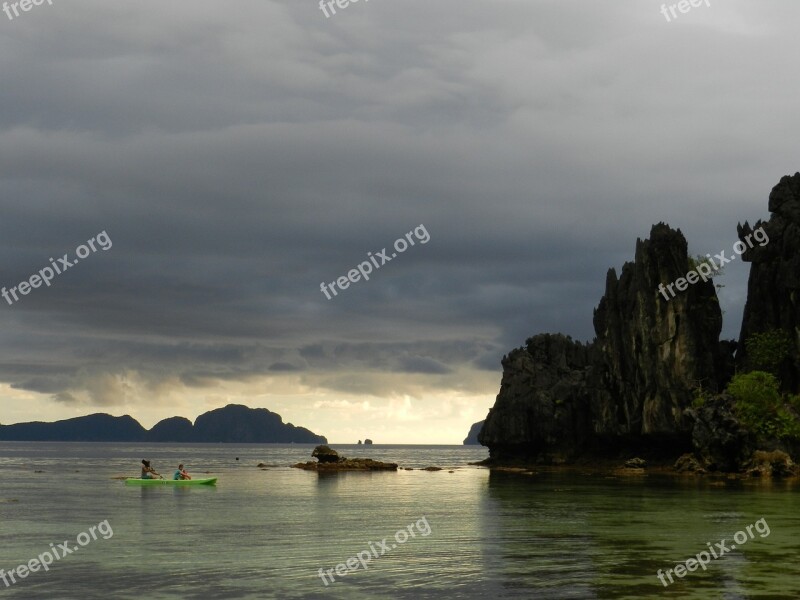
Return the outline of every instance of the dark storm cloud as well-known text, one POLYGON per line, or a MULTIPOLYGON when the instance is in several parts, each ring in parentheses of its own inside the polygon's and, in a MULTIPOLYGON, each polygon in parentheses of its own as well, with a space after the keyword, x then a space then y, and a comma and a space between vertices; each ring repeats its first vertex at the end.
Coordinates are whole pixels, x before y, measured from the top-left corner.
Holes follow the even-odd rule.
POLYGON ((303 371, 302 367, 288 363, 284 362, 277 362, 269 366, 268 370, 272 372, 294 372, 303 371))
MULTIPOLYGON (((232 8, 208 1, 115 3, 85 0, 35 10, 0 30, 0 165, 2 284, 9 288, 104 229, 114 243, 13 305, 0 305, 1 381, 72 402, 74 390, 89 389, 98 403, 108 402, 117 388, 103 378, 134 370, 148 386, 173 379, 193 388, 265 374, 298 376, 335 390, 381 392, 380 374, 406 374, 434 387, 447 387, 462 368, 498 371, 501 356, 538 331, 562 331, 580 339, 592 339, 591 312, 603 291, 606 270, 632 258, 635 242, 660 220, 682 228, 697 254, 731 247, 737 221, 766 216, 766 194, 781 175, 796 170, 797 140, 791 135, 799 84, 778 74, 792 71, 797 42, 788 24, 800 9, 768 1, 754 8, 740 1, 713 7, 689 25, 662 22, 657 3, 436 2, 372 0, 326 20, 314 2, 242 2, 232 8), (319 289, 422 224, 432 236, 327 301, 319 289)), ((729 270, 728 329, 735 335, 742 303, 743 264, 729 270)))

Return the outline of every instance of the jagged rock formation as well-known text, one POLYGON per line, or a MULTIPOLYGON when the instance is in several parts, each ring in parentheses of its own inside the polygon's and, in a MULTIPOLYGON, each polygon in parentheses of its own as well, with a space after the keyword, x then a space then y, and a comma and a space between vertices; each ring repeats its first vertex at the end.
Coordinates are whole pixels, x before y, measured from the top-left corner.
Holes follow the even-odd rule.
MULTIPOLYGON (((762 439, 750 432, 736 417, 731 397, 717 394, 700 407, 691 407, 695 388, 713 394, 722 391, 736 369, 749 370, 746 344, 719 340, 721 313, 712 281, 697 281, 672 297, 664 287, 685 276, 691 267, 682 233, 662 224, 653 226, 648 240, 637 240, 635 261, 624 265, 619 279, 613 269, 608 272, 605 294, 594 313, 595 340, 586 346, 560 335, 538 334, 504 358, 500 393, 479 435, 479 441, 490 448, 491 461, 529 460, 560 461, 591 453, 595 456, 634 452, 676 456, 690 449, 695 453, 682 456, 675 465, 680 470, 699 472, 706 470, 766 472, 781 475, 798 468, 790 459, 800 457, 800 443, 794 439, 762 439), (772 459, 758 462, 759 450, 772 459)), ((740 342, 755 334, 778 329, 790 333, 792 347, 785 362, 778 366, 778 375, 786 391, 797 392, 800 387, 800 173, 782 178, 769 197, 770 220, 738 226, 740 242, 734 251, 751 264, 740 342)))
MULTIPOLYGON (((786 389, 797 390, 800 385, 800 341, 797 336, 800 329, 800 228, 800 172, 792 176, 785 176, 773 189, 769 197, 769 210, 772 214, 767 222, 758 221, 753 228, 746 222, 738 227, 739 238, 743 242, 762 226, 770 241, 747 248, 741 258, 751 263, 748 285, 748 291, 739 341, 747 340, 752 334, 775 329, 782 329, 792 334, 793 351, 789 354, 792 358, 782 365, 778 375, 786 389)), ((747 368, 746 349, 742 343, 736 358, 740 368, 747 368)))
POLYGON ((619 436, 662 435, 672 436, 681 431, 682 412, 692 400, 691 390, 700 385, 713 391, 718 390, 717 368, 721 361, 719 339, 723 319, 712 280, 698 282, 668 301, 658 290, 660 284, 667 285, 684 276, 690 268, 686 241, 680 230, 674 231, 664 224, 652 226, 649 240, 637 240, 634 263, 625 263, 618 281, 614 269, 610 269, 607 277, 606 292, 594 314, 597 356, 593 400, 595 429, 603 435, 619 436))
POLYGON ((719 344, 722 317, 712 280, 698 282, 668 301, 658 290, 660 284, 667 285, 684 276, 690 268, 686 241, 682 233, 662 224, 652 226, 649 240, 637 240, 634 262, 624 264, 619 278, 613 268, 607 273, 606 290, 593 316, 597 339, 587 346, 564 336, 544 334, 528 339, 525 347, 513 351, 503 359, 503 376, 495 407, 491 409, 478 439, 490 448, 491 459, 504 460, 515 458, 562 461, 590 451, 611 454, 627 450, 648 453, 678 454, 691 447, 690 425, 683 417, 683 411, 690 406, 694 388, 699 386, 715 392, 724 384, 724 366, 730 363, 729 346, 719 344))
POLYGON ((480 442, 478 440, 478 435, 482 427, 483 427, 484 421, 480 421, 472 425, 469 432, 467 436, 463 441, 463 445, 480 445, 480 442))

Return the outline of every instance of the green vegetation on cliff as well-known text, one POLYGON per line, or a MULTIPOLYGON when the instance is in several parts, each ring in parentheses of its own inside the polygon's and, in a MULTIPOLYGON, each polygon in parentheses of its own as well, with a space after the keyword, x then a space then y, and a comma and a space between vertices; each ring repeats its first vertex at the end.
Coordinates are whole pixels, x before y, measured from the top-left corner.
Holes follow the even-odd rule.
POLYGON ((752 369, 777 374, 782 364, 790 355, 792 348, 792 343, 790 335, 782 329, 774 329, 752 334, 745 342, 748 358, 752 369))

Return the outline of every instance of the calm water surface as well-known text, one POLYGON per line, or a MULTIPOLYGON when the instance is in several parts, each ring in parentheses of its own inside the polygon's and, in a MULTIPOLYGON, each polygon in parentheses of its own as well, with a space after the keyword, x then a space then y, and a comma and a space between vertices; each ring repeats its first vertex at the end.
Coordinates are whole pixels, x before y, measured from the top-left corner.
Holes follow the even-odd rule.
POLYGON ((787 483, 723 483, 705 479, 637 478, 541 474, 530 476, 496 473, 466 464, 487 457, 487 449, 456 446, 336 446, 341 454, 391 460, 416 469, 433 465, 445 470, 317 475, 288 467, 310 459, 311 445, 140 445, 49 443, 0 443, 0 567, 7 571, 68 540, 73 547, 79 534, 107 519, 114 535, 98 539, 7 588, 0 580, 0 597, 15 599, 156 598, 308 599, 441 598, 654 598, 795 599, 800 597, 800 519, 796 487, 787 483), (664 588, 654 575, 705 550, 707 542, 719 542, 764 517, 771 534, 754 538, 726 556, 664 588), (197 477, 208 471, 220 479, 216 488, 135 488, 111 478, 138 474, 138 462, 148 457, 162 474, 170 474, 180 461, 197 477), (385 538, 390 549, 367 565, 325 585, 318 574, 378 545, 385 538), (411 526, 415 535, 400 545, 394 534, 411 526))

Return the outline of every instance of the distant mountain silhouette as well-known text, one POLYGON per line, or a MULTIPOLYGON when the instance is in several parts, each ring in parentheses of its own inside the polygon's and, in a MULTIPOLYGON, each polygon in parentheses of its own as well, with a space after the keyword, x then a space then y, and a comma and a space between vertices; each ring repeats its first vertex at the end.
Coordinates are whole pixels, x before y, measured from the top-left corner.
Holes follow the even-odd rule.
POLYGON ((192 442, 194 433, 192 422, 188 419, 176 416, 162 420, 155 425, 147 433, 146 437, 147 441, 158 442, 192 442))
POLYGON ((317 435, 305 428, 295 426, 290 423, 284 424, 281 416, 264 408, 252 409, 242 405, 231 405, 202 414, 196 419, 193 430, 195 441, 258 443, 308 443, 323 444, 328 442, 325 437, 317 435))
POLYGON ((107 414, 99 413, 50 423, 46 422, 34 422, 0 426, 0 440, 7 441, 117 441, 124 442, 144 440, 147 431, 134 419, 129 416, 115 417, 107 414))
POLYGON ((43 422, 34 422, 11 425, 0 425, 0 441, 73 441, 96 442, 106 441, 119 442, 200 442, 257 443, 305 443, 322 444, 327 443, 327 438, 315 434, 308 429, 283 422, 281 416, 263 408, 254 409, 241 405, 232 404, 200 415, 193 424, 185 417, 174 417, 162 420, 148 431, 130 416, 116 417, 101 413, 49 423, 43 422))

